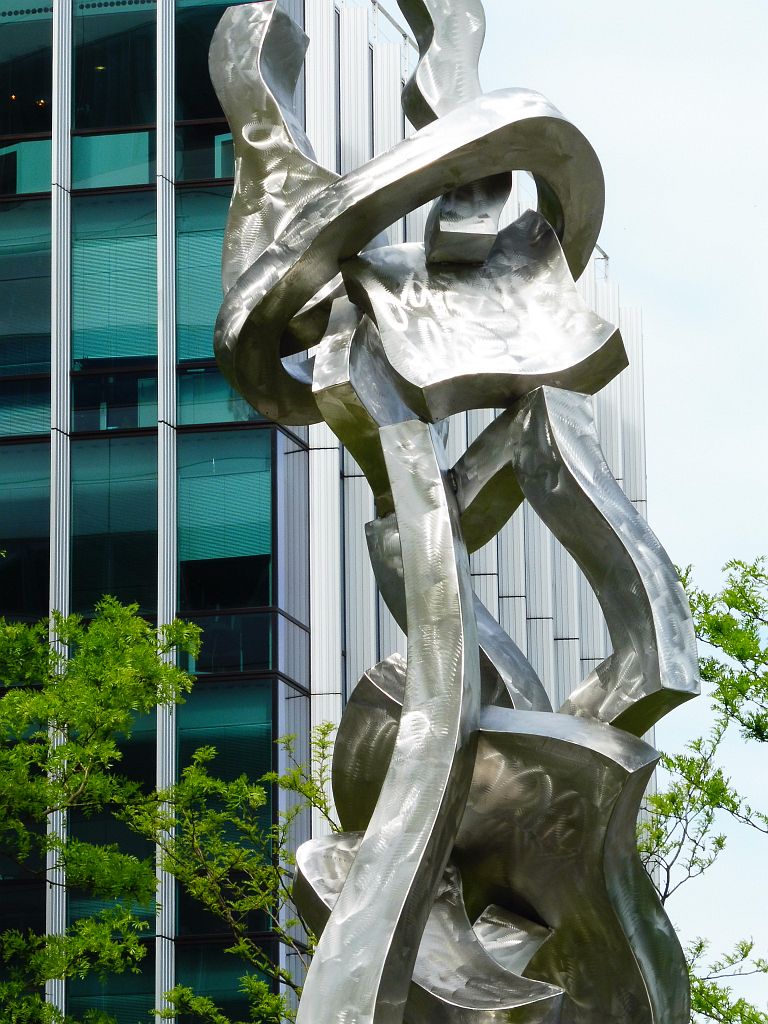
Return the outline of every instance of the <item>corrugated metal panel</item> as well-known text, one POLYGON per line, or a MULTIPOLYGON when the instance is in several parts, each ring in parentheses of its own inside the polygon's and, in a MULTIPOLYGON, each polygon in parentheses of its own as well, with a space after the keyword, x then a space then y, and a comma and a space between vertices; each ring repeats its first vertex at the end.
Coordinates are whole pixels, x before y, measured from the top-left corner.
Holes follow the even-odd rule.
POLYGON ((378 662, 377 607, 377 590, 366 543, 364 527, 375 515, 373 498, 370 487, 364 477, 349 477, 344 480, 344 533, 346 545, 345 568, 346 599, 345 604, 346 672, 347 694, 354 688, 363 672, 378 662))
MULTIPOLYGON (((610 654, 611 649, 610 640, 603 616, 593 592, 581 572, 578 579, 579 591, 579 631, 582 663, 588 663, 591 667, 603 660, 610 654)), ((583 668, 583 673, 588 670, 583 668)))
MULTIPOLYGON (((340 463, 339 448, 333 435, 324 424, 310 426, 309 485, 311 499, 309 521, 310 552, 311 698, 312 722, 339 721, 342 708, 342 683, 343 677, 341 647, 343 626, 342 613, 340 463)), ((313 834, 324 834, 322 820, 313 820, 313 828, 320 828, 313 834)))
POLYGON ((336 169, 336 108, 334 87, 336 72, 335 65, 335 12, 333 0, 310 0, 305 9, 305 30, 310 41, 305 64, 305 96, 306 130, 319 162, 327 168, 336 169))
POLYGON ((393 653, 397 652, 405 657, 407 653, 407 638, 395 621, 383 600, 378 596, 378 618, 379 650, 380 660, 393 653))
MULTIPOLYGON (((373 128, 374 152, 377 155, 391 149, 401 138, 402 113, 400 99, 400 75, 401 49, 400 45, 382 40, 378 31, 373 44, 374 53, 373 60, 374 95, 373 100, 374 123, 373 128)), ((403 225, 400 221, 388 230, 389 241, 393 244, 402 243, 403 225)), ((375 22, 380 20, 377 7, 375 22)))
POLYGON ((644 381, 642 324, 641 313, 636 310, 626 311, 621 312, 621 326, 629 361, 629 368, 619 377, 622 393, 624 477, 625 493, 645 515, 647 492, 646 469, 644 381))
POLYGON ((553 640, 554 634, 552 572, 552 536, 530 506, 526 503, 523 508, 525 551, 525 572, 527 607, 528 657, 548 692, 553 700, 554 660, 553 640))
POLYGON ((557 707, 563 703, 568 694, 581 682, 581 674, 579 634, 579 596, 577 575, 578 568, 558 540, 552 539, 555 669, 555 695, 557 707))
POLYGON ((304 624, 309 624, 309 593, 307 567, 309 563, 308 514, 309 502, 308 452, 290 436, 278 430, 276 461, 276 503, 277 541, 278 545, 276 561, 277 579, 277 605, 304 624))
POLYGON ((341 26, 341 172, 346 173, 366 162, 370 157, 370 117, 371 101, 369 71, 369 36, 367 7, 347 6, 340 8, 341 26))
POLYGON ((528 639, 525 597, 499 597, 499 621, 501 625, 525 655, 528 649, 528 639))
POLYGON ((526 598, 525 551, 525 503, 512 516, 500 531, 497 538, 499 551, 498 560, 500 583, 500 597, 526 598))
POLYGON ((449 466, 453 466, 464 453, 468 447, 467 436, 467 417, 466 413, 460 413, 451 417, 449 421, 449 427, 446 445, 446 454, 449 466))
POLYGON ((471 574, 471 581, 474 592, 493 617, 498 621, 499 615, 498 578, 497 574, 471 574))

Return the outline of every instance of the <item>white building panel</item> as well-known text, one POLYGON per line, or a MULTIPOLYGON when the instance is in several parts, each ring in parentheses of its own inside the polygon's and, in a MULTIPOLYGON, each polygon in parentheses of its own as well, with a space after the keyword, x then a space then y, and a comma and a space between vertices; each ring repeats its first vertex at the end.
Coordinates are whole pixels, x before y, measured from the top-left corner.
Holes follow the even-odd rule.
POLYGON ((365 525, 375 517, 374 501, 370 488, 363 476, 344 478, 345 585, 346 589, 345 612, 346 692, 350 694, 363 672, 378 662, 377 591, 365 537, 365 525))

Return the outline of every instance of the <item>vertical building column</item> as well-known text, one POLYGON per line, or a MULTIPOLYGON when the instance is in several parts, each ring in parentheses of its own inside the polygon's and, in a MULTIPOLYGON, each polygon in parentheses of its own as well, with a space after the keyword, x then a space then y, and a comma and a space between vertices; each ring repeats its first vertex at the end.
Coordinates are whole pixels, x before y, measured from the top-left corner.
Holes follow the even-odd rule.
MULTIPOLYGON (((72 79, 72 7, 67 1, 54 4, 53 23, 52 111, 51 236, 52 263, 51 276, 51 415, 50 566, 50 608, 66 615, 70 610, 70 378, 71 352, 71 176, 70 143, 72 79)), ((53 852, 47 855, 46 930, 49 934, 64 934, 67 924, 65 874, 53 852)), ((46 999, 62 1013, 65 1009, 65 983, 62 978, 46 982, 46 999)), ((56 812, 49 817, 48 830, 63 839, 66 831, 66 815, 62 812, 56 812)))
MULTIPOLYGON (((342 635, 343 631, 341 517, 341 482, 340 451, 337 439, 323 423, 309 427, 310 569, 310 592, 311 724, 340 720, 343 701, 342 635)), ((305 90, 306 130, 320 163, 327 168, 336 168, 338 133, 340 129, 336 106, 336 84, 340 71, 335 62, 340 56, 336 38, 336 9, 333 0, 314 0, 305 7, 305 31, 310 40, 305 67, 305 90)), ((313 812, 312 827, 313 835, 322 835, 329 830, 319 814, 313 812)))
MULTIPOLYGON (((176 614, 177 577, 176 367, 175 268, 175 142, 174 138, 175 28, 175 0, 159 0, 157 10, 157 237, 158 340, 158 626, 172 621, 176 614)), ((158 866, 158 877, 156 931, 155 1005, 158 1010, 169 1007, 165 995, 175 984, 175 946, 176 890, 174 878, 158 866)), ((176 780, 176 707, 172 705, 157 708, 157 785, 159 789, 170 787, 176 780)))
MULTIPOLYGON (((342 532, 340 461, 340 451, 335 437, 326 425, 318 424, 309 428, 310 556, 310 602, 311 720, 313 726, 326 721, 339 723, 343 706, 343 663, 341 645, 343 627, 342 572, 342 532)), ((329 832, 327 824, 319 813, 313 811, 312 830, 315 837, 329 832)))

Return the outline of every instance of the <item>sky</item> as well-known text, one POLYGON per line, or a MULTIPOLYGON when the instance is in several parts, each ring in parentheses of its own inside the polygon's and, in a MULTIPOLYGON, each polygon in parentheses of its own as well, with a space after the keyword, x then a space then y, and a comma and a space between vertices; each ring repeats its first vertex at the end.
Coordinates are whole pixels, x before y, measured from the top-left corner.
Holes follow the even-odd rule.
MULTIPOLYGON (((694 565, 697 582, 708 589, 719 586, 721 566, 731 557, 750 559, 768 551, 768 416, 768 257, 768 115, 768 4, 763 0, 645 0, 631 3, 602 0, 538 0, 519 5, 511 0, 485 0, 488 28, 480 75, 485 91, 518 85, 542 92, 587 136, 599 156, 606 176, 606 211, 600 243, 610 256, 610 273, 620 288, 623 304, 643 309, 649 520, 675 563, 694 565)), ((768 957, 768 839, 731 826, 721 863, 703 878, 689 883, 669 905, 670 916, 684 936, 705 935, 721 950, 737 938, 753 935, 768 957)), ((726 751, 727 769, 756 805, 768 806, 768 749, 751 749, 735 736, 726 751)), ((708 726, 707 702, 702 698, 675 711, 657 730, 657 746, 672 751, 708 726)), ((768 977, 745 983, 744 995, 768 1005, 768 977)))

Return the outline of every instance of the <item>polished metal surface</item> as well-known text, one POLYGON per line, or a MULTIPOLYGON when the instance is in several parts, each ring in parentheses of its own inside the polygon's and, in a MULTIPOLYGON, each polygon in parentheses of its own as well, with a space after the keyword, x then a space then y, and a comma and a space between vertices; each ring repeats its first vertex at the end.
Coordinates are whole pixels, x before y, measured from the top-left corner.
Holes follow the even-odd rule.
POLYGON ((590 398, 627 365, 620 332, 585 306, 574 286, 596 243, 603 210, 603 174, 590 144, 546 99, 518 88, 482 96, 476 70, 485 22, 480 0, 398 0, 419 42, 420 60, 403 98, 416 135, 341 178, 318 165, 290 107, 306 41, 272 0, 227 10, 211 46, 212 77, 234 132, 237 176, 224 253, 225 298, 216 325, 215 348, 222 371, 260 413, 286 425, 326 421, 361 467, 374 493, 376 517, 365 530, 379 592, 409 640, 407 661, 395 654, 365 672, 346 706, 334 748, 333 791, 344 834, 312 840, 299 849, 295 899, 310 926, 321 935, 298 1009, 299 1024, 688 1024, 688 983, 682 951, 634 848, 634 829, 640 801, 658 755, 637 736, 698 689, 695 642, 682 588, 664 551, 610 474, 597 440, 590 398), (544 685, 523 653, 472 592, 468 556, 493 538, 525 498, 578 563, 594 590, 610 629, 613 651, 554 714, 544 685), (473 409, 496 409, 492 422, 451 467, 445 459, 447 416, 473 409), (498 218, 514 168, 533 172, 540 205, 500 232, 498 218), (436 199, 423 244, 389 246, 379 233, 429 199, 436 199))
MULTIPOLYGON (((485 15, 481 0, 467 0, 460 4, 445 0, 398 0, 399 6, 413 31, 419 45, 420 57, 416 69, 403 89, 403 107, 410 121, 418 130, 463 103, 481 96, 478 65, 485 34, 485 15)), ((512 182, 510 173, 501 173, 463 186, 447 193, 435 202, 427 222, 425 233, 426 263, 483 263, 494 244, 502 211, 510 193, 512 182)))

